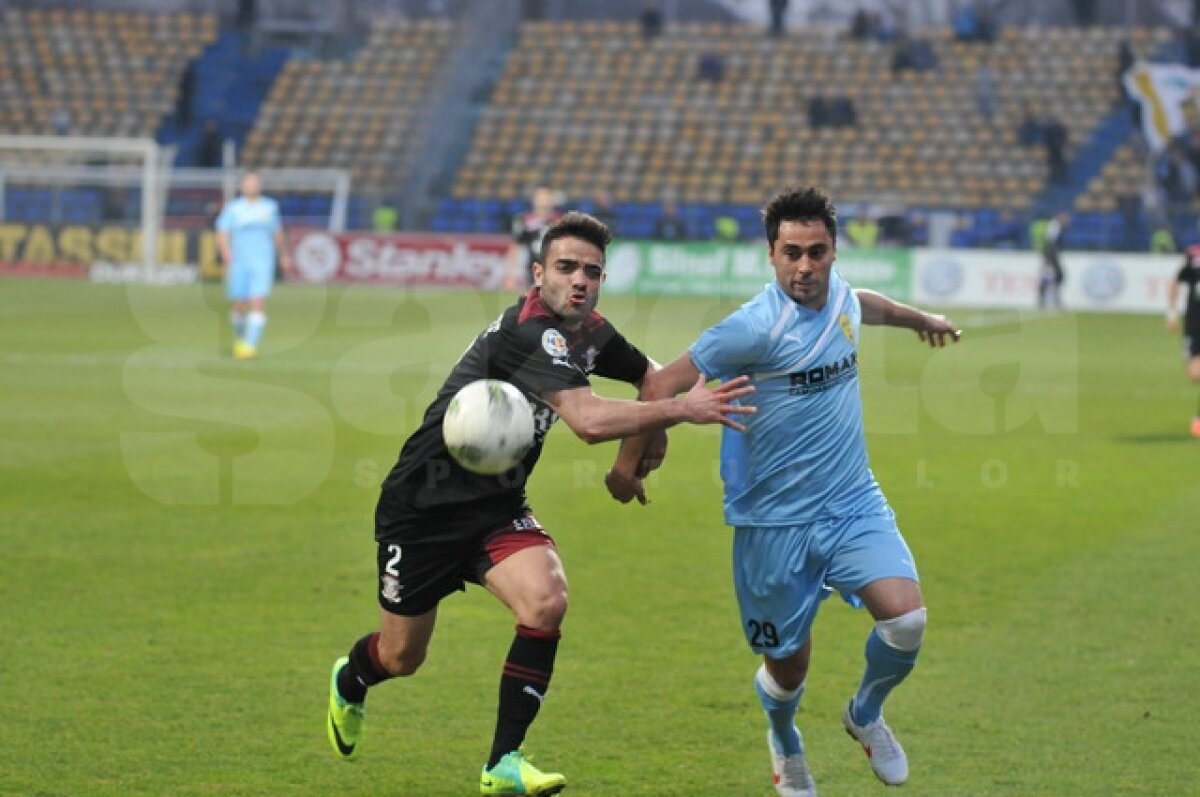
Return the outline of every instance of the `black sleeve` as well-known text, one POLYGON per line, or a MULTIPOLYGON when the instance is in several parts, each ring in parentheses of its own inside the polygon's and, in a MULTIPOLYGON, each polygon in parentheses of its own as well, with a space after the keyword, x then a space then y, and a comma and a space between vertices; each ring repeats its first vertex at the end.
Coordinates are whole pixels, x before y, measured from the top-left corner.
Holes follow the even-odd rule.
POLYGON ((644 377, 649 366, 649 359, 606 321, 603 333, 608 338, 596 359, 596 367, 594 373, 600 376, 633 384, 637 384, 644 377))

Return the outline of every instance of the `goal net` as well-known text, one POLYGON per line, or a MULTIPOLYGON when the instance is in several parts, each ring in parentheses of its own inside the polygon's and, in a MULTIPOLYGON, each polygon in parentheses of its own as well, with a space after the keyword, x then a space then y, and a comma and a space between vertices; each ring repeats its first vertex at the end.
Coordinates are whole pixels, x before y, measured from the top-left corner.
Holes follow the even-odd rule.
MULTIPOLYGON (((169 281, 219 277, 223 270, 218 258, 213 225, 222 205, 236 194, 239 172, 236 168, 173 168, 174 150, 149 139, 0 135, 0 270, 34 273, 52 271, 98 274, 100 278, 169 281)), ((285 226, 321 227, 338 233, 346 227, 351 181, 348 171, 340 169, 259 169, 265 192, 280 201, 285 226)))

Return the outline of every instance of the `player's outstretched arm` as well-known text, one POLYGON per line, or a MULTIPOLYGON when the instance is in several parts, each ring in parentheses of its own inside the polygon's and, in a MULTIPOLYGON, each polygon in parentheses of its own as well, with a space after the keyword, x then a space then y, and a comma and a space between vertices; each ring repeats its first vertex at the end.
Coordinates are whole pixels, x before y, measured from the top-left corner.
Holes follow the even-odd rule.
MULTIPOLYGON (((606 476, 606 485, 613 498, 622 503, 627 503, 635 498, 642 504, 648 503, 642 480, 657 464, 661 464, 661 457, 655 462, 655 432, 624 438, 612 467, 606 476)), ((693 386, 704 381, 700 371, 693 364, 689 354, 685 352, 673 362, 664 368, 650 368, 639 386, 639 398, 649 401, 671 398, 693 386)))
POLYGON ((963 333, 944 315, 928 313, 915 307, 895 301, 877 292, 859 288, 855 292, 862 309, 862 323, 872 325, 885 325, 911 329, 915 331, 922 342, 927 342, 933 347, 942 347, 948 342, 957 342, 963 333))
POLYGON ((745 427, 728 416, 752 413, 756 409, 733 403, 754 391, 747 378, 740 377, 712 388, 707 387, 702 376, 686 395, 651 401, 635 401, 605 398, 597 395, 588 387, 584 387, 547 393, 543 397, 551 407, 581 439, 591 444, 651 432, 681 423, 706 424, 719 423, 741 431, 745 427))

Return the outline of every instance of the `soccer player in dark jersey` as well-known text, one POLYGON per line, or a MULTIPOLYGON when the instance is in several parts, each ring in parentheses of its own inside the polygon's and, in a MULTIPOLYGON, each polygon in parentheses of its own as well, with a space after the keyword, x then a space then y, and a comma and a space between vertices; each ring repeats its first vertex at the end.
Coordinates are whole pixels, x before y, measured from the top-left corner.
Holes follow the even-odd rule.
POLYGON ((534 283, 532 269, 540 254, 543 237, 550 226, 563 215, 557 208, 555 191, 547 187, 540 187, 533 191, 530 210, 517 214, 512 221, 512 243, 509 251, 505 284, 506 289, 524 289, 534 283))
MULTIPOLYGON (((1186 305, 1182 330, 1185 357, 1187 362, 1187 373, 1193 382, 1200 384, 1200 243, 1187 247, 1183 264, 1168 292, 1167 326, 1172 331, 1179 329, 1179 291, 1181 284, 1186 290, 1186 305)), ((1198 398, 1197 408, 1191 424, 1191 434, 1200 439, 1200 398, 1198 398)))
MULTIPOLYGON (((604 224, 582 213, 569 213, 549 228, 533 271, 535 286, 480 334, 451 371, 384 483, 375 514, 380 629, 361 638, 333 665, 327 731, 337 755, 348 760, 359 751, 367 689, 392 677, 413 675, 424 661, 441 600, 471 582, 485 587, 513 612, 517 629, 500 677, 498 715, 491 751, 481 774, 481 795, 556 794, 566 785, 561 773, 542 773, 518 750, 549 686, 567 603, 567 581, 553 540, 532 513, 523 490, 552 424, 560 416, 583 441, 594 443, 662 429, 678 423, 720 423, 738 430, 744 427, 728 415, 753 412, 734 403, 752 391, 743 378, 710 390, 701 379, 681 398, 647 402, 601 398, 592 392, 588 377, 594 374, 638 385, 656 366, 594 310, 605 275, 605 250, 612 237, 604 224), (496 477, 463 470, 448 454, 439 428, 451 397, 465 384, 483 378, 507 380, 523 391, 535 409, 536 443, 518 466, 496 477)), ((647 453, 648 468, 662 460, 666 436, 659 434, 658 451, 647 453)))

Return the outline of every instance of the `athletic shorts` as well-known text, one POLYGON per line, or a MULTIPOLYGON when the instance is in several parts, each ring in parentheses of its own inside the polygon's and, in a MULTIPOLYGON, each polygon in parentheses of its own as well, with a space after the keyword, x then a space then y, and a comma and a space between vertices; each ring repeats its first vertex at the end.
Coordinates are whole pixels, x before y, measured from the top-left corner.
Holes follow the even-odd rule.
POLYGON ((248 264, 235 259, 228 269, 226 276, 226 288, 227 298, 233 301, 244 301, 254 298, 265 298, 270 293, 274 278, 275 263, 267 263, 263 262, 248 264))
POLYGON ((489 569, 517 551, 539 545, 554 546, 554 541, 532 514, 524 514, 497 528, 490 528, 471 538, 462 540, 421 540, 419 530, 410 537, 417 538, 409 543, 383 539, 377 543, 378 600, 381 607, 390 613, 405 616, 418 616, 431 610, 446 596, 456 591, 464 591, 466 582, 482 584, 484 575, 489 569))
POLYGON ((854 593, 878 579, 897 577, 919 580, 912 555, 897 527, 894 514, 889 510, 884 514, 824 520, 790 527, 735 527, 733 547, 734 582, 744 634, 753 652, 783 659, 799 650, 808 639, 821 601, 836 589, 847 602, 856 607, 862 604, 854 593))

